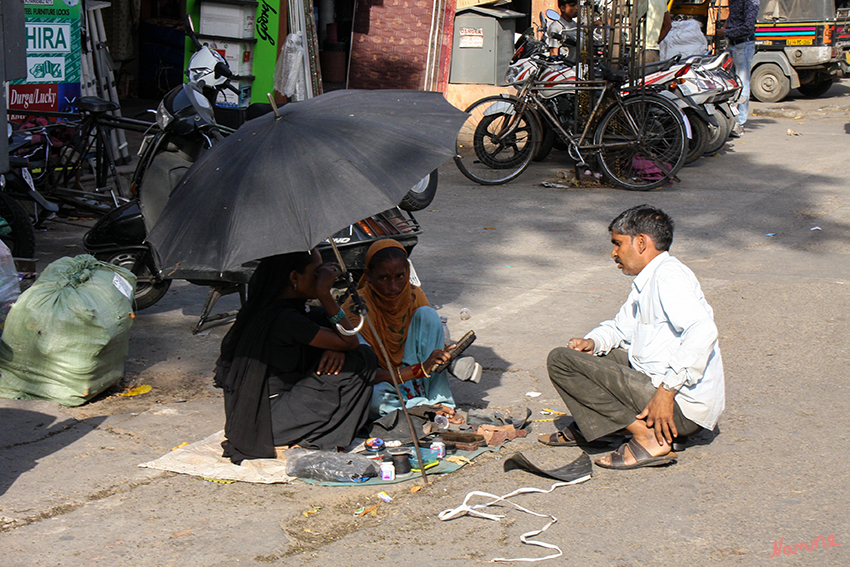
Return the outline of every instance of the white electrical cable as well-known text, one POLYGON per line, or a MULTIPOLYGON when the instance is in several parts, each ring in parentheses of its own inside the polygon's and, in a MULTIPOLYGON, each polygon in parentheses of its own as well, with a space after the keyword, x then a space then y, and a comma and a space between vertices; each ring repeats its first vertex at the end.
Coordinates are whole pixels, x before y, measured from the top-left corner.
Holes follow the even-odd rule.
POLYGON ((536 493, 547 494, 559 487, 581 483, 591 479, 589 474, 572 481, 555 483, 547 490, 535 488, 521 488, 503 496, 499 496, 479 491, 475 491, 468 493, 462 505, 454 509, 447 509, 437 515, 441 521, 451 520, 468 514, 474 516, 497 521, 504 517, 503 515, 489 514, 478 510, 500 502, 506 502, 522 511, 538 517, 547 517, 551 519, 543 528, 521 534, 520 539, 523 544, 533 545, 549 549, 557 550, 556 554, 538 558, 493 558, 489 562, 536 562, 559 557, 563 554, 560 548, 553 544, 528 539, 544 532, 553 524, 557 522, 557 517, 547 514, 541 514, 527 509, 513 502, 506 501, 517 494, 536 493), (470 506, 467 502, 475 496, 480 496, 493 499, 489 502, 470 506))

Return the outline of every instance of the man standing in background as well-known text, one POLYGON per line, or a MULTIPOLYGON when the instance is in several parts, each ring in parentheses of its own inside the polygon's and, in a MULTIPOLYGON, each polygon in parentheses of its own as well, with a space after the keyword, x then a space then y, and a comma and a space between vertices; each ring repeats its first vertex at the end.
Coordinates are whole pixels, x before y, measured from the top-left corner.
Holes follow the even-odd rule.
POLYGON ((639 0, 637 14, 639 18, 646 15, 646 34, 644 43, 645 47, 645 59, 646 63, 658 62, 660 59, 660 51, 659 44, 671 29, 671 18, 667 8, 667 4, 666 0, 639 0))
POLYGON ((755 26, 759 9, 759 0, 729 0, 729 16, 719 34, 726 37, 728 45, 727 49, 732 55, 737 76, 742 84, 742 89, 738 99, 737 110, 738 110, 737 121, 732 130, 731 136, 740 137, 744 131, 743 125, 747 122, 750 92, 750 69, 755 50, 755 26))

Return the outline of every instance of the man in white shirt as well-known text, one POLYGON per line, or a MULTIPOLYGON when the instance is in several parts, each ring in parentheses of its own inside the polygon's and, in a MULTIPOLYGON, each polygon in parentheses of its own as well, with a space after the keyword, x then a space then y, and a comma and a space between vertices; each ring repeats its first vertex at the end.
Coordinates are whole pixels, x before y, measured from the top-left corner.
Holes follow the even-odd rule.
POLYGON ((551 445, 573 445, 587 443, 624 429, 632 435, 632 440, 595 463, 605 468, 624 469, 671 464, 678 458, 672 451, 673 438, 696 433, 700 428, 713 429, 725 406, 724 375, 712 309, 707 303, 694 273, 668 253, 673 235, 673 220, 661 210, 647 205, 641 205, 622 212, 609 226, 613 246, 612 257, 624 274, 635 276, 630 294, 614 319, 602 323, 583 338, 571 338, 567 346, 554 349, 547 360, 550 378, 576 421, 568 428, 540 438, 541 442, 551 445))
POLYGON ((660 59, 660 49, 659 44, 666 36, 671 28, 671 17, 667 9, 667 0, 639 0, 637 4, 637 14, 638 18, 642 17, 646 14, 646 36, 644 44, 646 63, 658 62, 660 59))

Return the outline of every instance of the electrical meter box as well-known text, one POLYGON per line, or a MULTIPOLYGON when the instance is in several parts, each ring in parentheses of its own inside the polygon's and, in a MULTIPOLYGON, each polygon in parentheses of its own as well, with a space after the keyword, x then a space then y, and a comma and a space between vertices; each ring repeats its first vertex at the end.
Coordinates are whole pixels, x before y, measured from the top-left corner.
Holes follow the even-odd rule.
POLYGON ((450 83, 471 84, 505 85, 504 76, 514 52, 515 21, 525 14, 505 9, 476 6, 459 10, 455 18, 450 78, 450 83))

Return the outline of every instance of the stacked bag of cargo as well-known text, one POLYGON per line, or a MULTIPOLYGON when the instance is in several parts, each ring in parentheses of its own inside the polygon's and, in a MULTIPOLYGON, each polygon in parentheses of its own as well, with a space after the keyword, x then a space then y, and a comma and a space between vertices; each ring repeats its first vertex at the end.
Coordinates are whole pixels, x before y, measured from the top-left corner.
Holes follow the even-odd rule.
POLYGON ((132 302, 136 280, 130 270, 96 260, 93 256, 82 256, 62 258, 50 264, 32 287, 23 293, 8 314, 0 343, 0 398, 52 400, 66 406, 78 406, 121 380, 129 346, 129 333, 132 321, 132 302))

